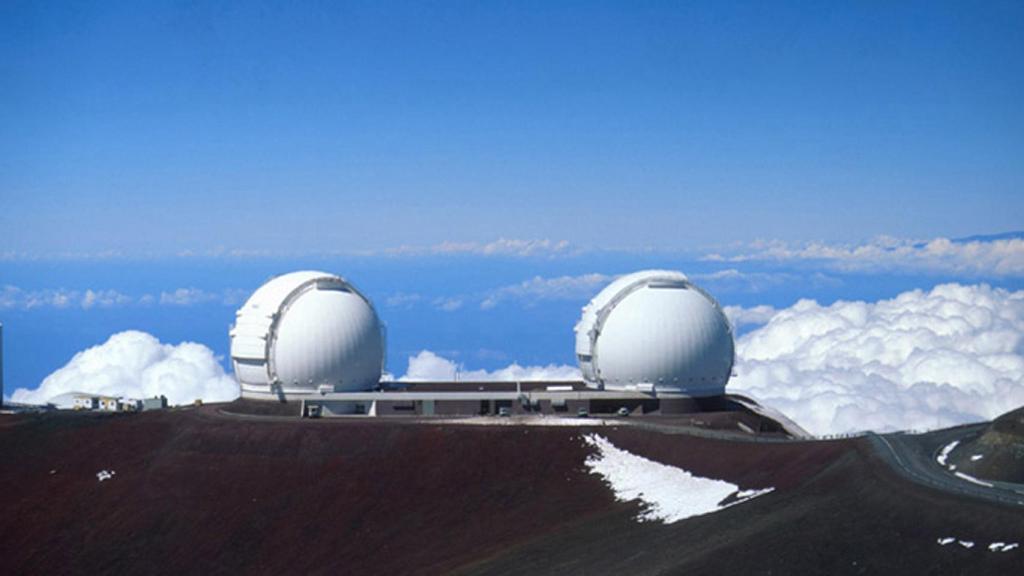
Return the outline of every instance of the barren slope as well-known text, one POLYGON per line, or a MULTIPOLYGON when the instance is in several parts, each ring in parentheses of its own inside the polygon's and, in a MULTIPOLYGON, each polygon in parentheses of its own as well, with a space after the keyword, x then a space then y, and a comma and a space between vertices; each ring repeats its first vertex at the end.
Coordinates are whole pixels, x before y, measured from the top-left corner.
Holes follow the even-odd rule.
POLYGON ((1024 552, 990 553, 984 546, 993 540, 1024 540, 1024 520, 1019 511, 932 492, 901 482, 876 460, 865 442, 777 443, 728 442, 628 428, 603 427, 597 430, 623 449, 712 478, 726 479, 745 488, 777 487, 773 493, 723 511, 669 525, 636 522, 637 504, 616 502, 611 491, 582 464, 591 450, 579 437, 588 430, 580 427, 454 426, 369 421, 317 421, 227 417, 207 408, 117 416, 68 413, 0 418, 0 485, 6 507, 0 523, 0 550, 7 573, 255 573, 441 574, 454 572, 539 574, 780 573, 1012 573, 1024 566, 1024 552), (977 541, 973 549, 935 544, 944 535, 977 541), (95 473, 105 469, 117 474, 101 483, 95 473))

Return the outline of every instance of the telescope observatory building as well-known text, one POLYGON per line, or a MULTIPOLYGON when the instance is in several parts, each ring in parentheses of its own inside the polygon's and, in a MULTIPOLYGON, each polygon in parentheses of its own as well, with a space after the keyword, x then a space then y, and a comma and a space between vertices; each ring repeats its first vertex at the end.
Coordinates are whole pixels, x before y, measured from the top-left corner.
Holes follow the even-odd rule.
POLYGON ((379 386, 384 360, 384 331, 371 302, 350 283, 339 276, 317 271, 299 271, 275 277, 255 291, 236 314, 236 321, 230 332, 232 364, 244 398, 284 401, 314 394, 371 390, 379 386))
POLYGON ((734 364, 734 343, 731 325, 713 297, 689 281, 685 275, 677 271, 646 270, 619 277, 604 289, 583 309, 582 316, 575 328, 575 346, 577 359, 584 379, 591 387, 607 390, 633 390, 641 388, 684 393, 690 396, 723 395, 734 364))

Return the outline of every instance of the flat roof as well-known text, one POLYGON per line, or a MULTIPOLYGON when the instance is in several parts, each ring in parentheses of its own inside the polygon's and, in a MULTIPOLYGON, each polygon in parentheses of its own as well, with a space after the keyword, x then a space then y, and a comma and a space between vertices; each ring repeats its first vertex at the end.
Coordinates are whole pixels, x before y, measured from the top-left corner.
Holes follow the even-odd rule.
POLYGON ((550 400, 636 400, 681 399, 695 398, 692 396, 675 392, 650 392, 610 390, 524 390, 520 392, 482 389, 483 390, 443 391, 382 391, 360 392, 333 392, 303 396, 303 400, 311 402, 322 401, 420 401, 424 400, 445 401, 498 400, 517 400, 524 397, 531 401, 550 400))
POLYGON ((473 390, 504 391, 523 391, 545 389, 552 387, 570 387, 574 390, 594 390, 581 380, 550 380, 542 381, 533 380, 529 381, 434 381, 412 382, 381 382, 382 387, 387 391, 426 392, 430 391, 437 392, 445 391, 458 392, 473 390))

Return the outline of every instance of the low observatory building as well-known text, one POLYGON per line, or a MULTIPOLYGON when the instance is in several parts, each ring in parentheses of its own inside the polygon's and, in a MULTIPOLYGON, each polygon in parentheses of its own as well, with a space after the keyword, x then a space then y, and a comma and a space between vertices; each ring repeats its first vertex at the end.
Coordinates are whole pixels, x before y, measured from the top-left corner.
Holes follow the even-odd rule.
POLYGON ((230 332, 231 359, 243 398, 274 400, 300 399, 313 394, 372 390, 378 386, 383 369, 385 344, 382 325, 371 302, 350 283, 339 276, 317 271, 299 271, 275 277, 255 291, 236 314, 236 321, 230 332))
POLYGON ((734 360, 734 341, 730 323, 713 297, 692 283, 680 271, 648 270, 622 276, 603 289, 583 310, 582 316, 575 328, 575 350, 582 374, 589 387, 607 390, 651 390, 676 392, 696 397, 723 394, 732 371, 734 360))

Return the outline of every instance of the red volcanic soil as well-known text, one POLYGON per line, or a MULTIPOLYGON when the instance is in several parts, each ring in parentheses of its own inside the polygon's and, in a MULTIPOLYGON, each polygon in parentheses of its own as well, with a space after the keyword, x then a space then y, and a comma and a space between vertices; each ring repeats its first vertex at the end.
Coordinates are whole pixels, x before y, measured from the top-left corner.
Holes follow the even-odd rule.
POLYGON ((990 541, 1024 541, 1024 520, 1019 510, 951 496, 903 482, 874 457, 866 441, 765 443, 716 440, 623 427, 466 426, 366 420, 313 420, 224 416, 214 405, 196 409, 121 415, 65 413, 0 417, 0 486, 5 510, 0 519, 0 565, 5 573, 174 573, 486 574, 957 573, 1020 573, 1024 552, 992 553, 985 548, 990 541), (626 450, 709 477, 728 480, 745 488, 776 487, 775 492, 722 511, 672 524, 636 522, 637 502, 617 503, 610 489, 583 465, 592 450, 579 438, 594 430, 626 450), (975 540, 974 549, 935 544, 944 535, 975 540), (99 482, 96 473, 113 469, 114 478, 99 482))

